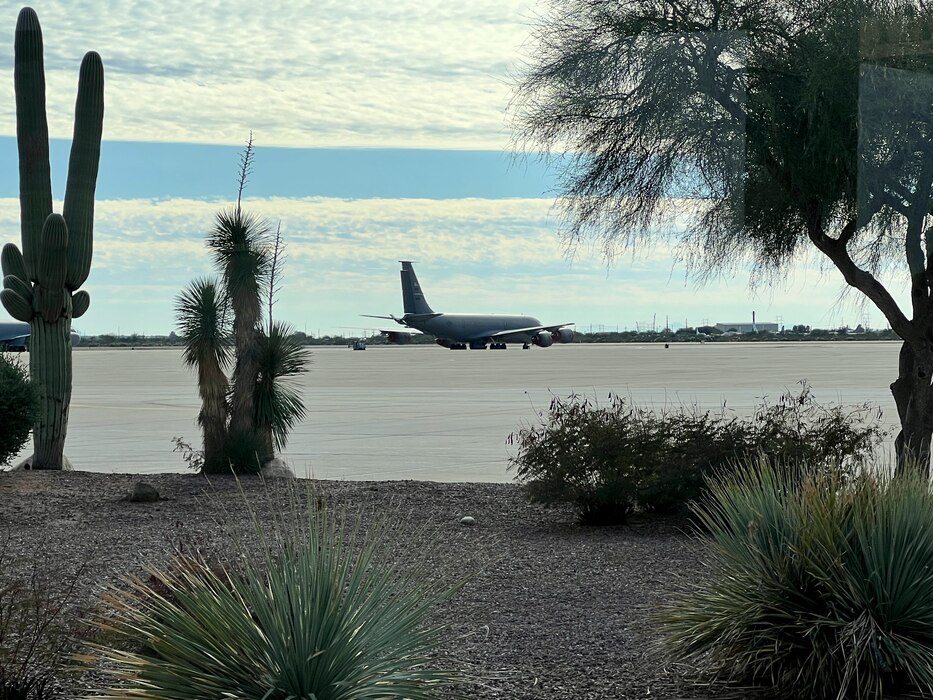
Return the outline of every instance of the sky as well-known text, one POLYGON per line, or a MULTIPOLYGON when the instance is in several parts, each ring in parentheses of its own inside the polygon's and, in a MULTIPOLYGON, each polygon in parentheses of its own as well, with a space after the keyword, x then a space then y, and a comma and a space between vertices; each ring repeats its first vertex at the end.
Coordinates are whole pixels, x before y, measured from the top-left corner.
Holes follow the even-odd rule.
MULTIPOLYGON (((98 183, 93 265, 86 285, 92 307, 74 326, 83 334, 166 334, 175 328, 174 299, 191 279, 213 274, 204 241, 217 211, 235 204, 239 155, 251 132, 255 143, 254 167, 245 192, 245 206, 282 229, 287 255, 275 316, 314 335, 357 335, 374 325, 361 314, 402 314, 398 260, 412 260, 429 304, 437 311, 527 313, 547 324, 575 322, 582 331, 692 325, 756 319, 789 325, 886 327, 881 314, 844 291, 840 276, 815 258, 801 260, 777 286, 752 288, 744 271, 700 285, 666 244, 617 257, 609 266, 599 251, 583 245, 571 255, 560 240, 562 222, 556 202, 559 165, 514 156, 509 107, 516 78, 534 50, 528 39, 531 21, 547 8, 525 0, 353 0, 217 0, 141 2, 130 0, 36 0, 33 4, 43 27, 55 210, 61 211, 79 62, 88 49, 102 54, 106 75, 104 139, 98 183)), ((13 72, 13 34, 20 3, 0 2, 0 92, 0 243, 20 242, 13 72)))

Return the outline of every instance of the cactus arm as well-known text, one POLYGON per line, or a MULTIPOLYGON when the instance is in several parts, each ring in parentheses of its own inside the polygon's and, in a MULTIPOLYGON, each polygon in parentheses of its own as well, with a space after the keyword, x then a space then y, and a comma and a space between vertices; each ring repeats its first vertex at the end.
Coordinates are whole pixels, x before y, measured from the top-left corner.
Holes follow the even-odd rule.
POLYGON ((62 213, 67 223, 69 236, 66 285, 69 291, 77 290, 87 278, 90 270, 93 245, 94 200, 99 166, 104 110, 104 73, 101 58, 96 52, 88 52, 82 60, 75 111, 74 135, 70 158, 66 191, 62 213))
POLYGON ((27 273, 23 257, 18 248, 13 243, 7 243, 0 252, 0 269, 4 275, 14 275, 24 281, 28 281, 29 277, 27 273))
POLYGON ((48 124, 46 114, 45 83, 42 36, 38 18, 34 10, 27 7, 20 11, 15 32, 14 82, 15 86, 20 179, 21 230, 24 260, 27 273, 26 280, 36 281, 36 267, 43 223, 52 209, 51 181, 49 159, 48 124))
POLYGON ((50 289, 60 288, 64 285, 67 269, 67 257, 69 233, 65 220, 61 215, 52 213, 48 216, 41 231, 40 245, 37 270, 38 283, 43 287, 50 289))
POLYGON ((19 293, 12 289, 6 288, 0 290, 0 303, 13 318, 19 321, 26 322, 30 322, 33 317, 33 310, 31 300, 24 299, 19 293))
POLYGON ((82 290, 75 293, 71 298, 72 304, 72 318, 78 318, 84 315, 89 307, 90 301, 89 295, 86 291, 82 290))
POLYGON ((14 275, 8 275, 3 278, 3 288, 13 290, 25 300, 31 301, 33 293, 29 283, 14 275))
POLYGON ((63 288, 67 269, 68 231, 64 218, 60 215, 52 213, 48 216, 42 230, 37 271, 38 281, 34 305, 46 321, 51 323, 59 318, 65 311, 66 305, 65 299, 68 292, 63 288))

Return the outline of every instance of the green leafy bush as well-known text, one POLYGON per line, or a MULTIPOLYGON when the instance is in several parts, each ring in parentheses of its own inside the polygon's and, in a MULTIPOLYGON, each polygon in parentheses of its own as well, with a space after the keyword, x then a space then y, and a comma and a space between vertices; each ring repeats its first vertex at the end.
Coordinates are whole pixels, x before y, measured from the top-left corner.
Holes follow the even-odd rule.
POLYGON ((825 407, 816 402, 805 382, 798 394, 784 393, 775 404, 763 402, 751 418, 687 409, 658 412, 634 406, 612 393, 606 406, 576 394, 565 400, 555 397, 539 424, 523 428, 509 438, 519 449, 508 465, 533 502, 574 504, 581 522, 593 525, 622 523, 636 509, 661 512, 681 511, 702 493, 707 476, 758 453, 782 463, 805 462, 814 466, 841 468, 850 473, 871 458, 886 434, 880 426, 880 413, 866 404, 847 409, 837 406, 825 407))
POLYGON ((167 568, 148 567, 147 579, 130 579, 128 589, 109 590, 99 625, 113 632, 116 645, 94 647, 102 670, 119 681, 119 688, 103 692, 102 698, 159 698, 163 700, 201 700, 205 698, 238 698, 338 700, 356 698, 420 698, 447 697, 442 686, 455 680, 455 674, 432 668, 432 652, 443 636, 443 629, 425 624, 431 607, 449 598, 463 583, 446 583, 419 556, 392 557, 384 529, 369 523, 364 536, 361 523, 350 529, 346 521, 312 505, 321 502, 309 493, 308 515, 300 515, 294 500, 272 526, 261 525, 255 515, 246 535, 233 533, 232 549, 225 569, 194 555, 178 556, 167 568))
POLYGON ((28 371, 22 364, 0 352, 0 466, 8 465, 11 459, 17 455, 28 440, 38 410, 38 396, 29 378, 28 371))
POLYGON ((827 470, 811 472, 793 468, 779 468, 762 459, 714 482, 695 509, 708 543, 708 575, 687 585, 662 617, 668 647, 676 658, 696 664, 697 669, 732 681, 768 686, 780 697, 811 698, 881 698, 911 689, 933 694, 933 496, 928 479, 915 474, 895 479, 867 472, 854 478, 827 470))

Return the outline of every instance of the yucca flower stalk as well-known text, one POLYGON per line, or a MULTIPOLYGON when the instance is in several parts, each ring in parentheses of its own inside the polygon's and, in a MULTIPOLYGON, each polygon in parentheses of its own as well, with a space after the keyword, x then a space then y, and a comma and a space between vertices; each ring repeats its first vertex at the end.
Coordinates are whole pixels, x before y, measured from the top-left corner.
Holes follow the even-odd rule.
POLYGON ((401 698, 420 699, 452 697, 450 684, 458 680, 458 674, 433 667, 432 652, 445 636, 444 628, 426 624, 430 610, 456 593, 466 580, 450 581, 429 567, 423 553, 404 558, 390 557, 385 526, 363 529, 359 520, 351 526, 348 517, 315 506, 325 499, 310 491, 301 499, 299 487, 289 487, 290 503, 270 526, 251 512, 246 536, 231 530, 231 564, 223 569, 199 557, 178 557, 166 567, 147 566, 147 573, 162 583, 161 594, 141 578, 128 579, 125 587, 109 589, 105 597, 106 609, 96 621, 122 648, 93 646, 100 669, 118 681, 118 686, 99 695, 102 700, 145 698, 164 700, 202 700, 224 698, 279 700, 352 700, 401 698))

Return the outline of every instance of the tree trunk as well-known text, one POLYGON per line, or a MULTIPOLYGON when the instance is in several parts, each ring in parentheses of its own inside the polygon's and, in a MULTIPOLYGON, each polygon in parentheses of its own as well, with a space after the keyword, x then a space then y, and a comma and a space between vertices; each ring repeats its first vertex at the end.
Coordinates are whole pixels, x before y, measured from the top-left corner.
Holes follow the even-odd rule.
POLYGON ((260 427, 260 440, 262 453, 260 455, 260 463, 264 464, 266 463, 275 457, 273 440, 271 427, 266 426, 260 427))
MULTIPOLYGON (((257 352, 257 335, 254 316, 249 309, 247 314, 237 313, 234 326, 236 353, 236 360, 233 375, 229 433, 229 439, 236 447, 232 453, 228 452, 234 472, 242 473, 250 473, 258 471, 261 464, 262 440, 255 424, 255 390, 259 373, 259 366, 257 352)), ((258 296, 255 307, 258 311, 258 296)))
POLYGON ((218 424, 214 418, 206 416, 202 409, 202 421, 204 452, 204 461, 202 467, 205 473, 216 474, 224 474, 229 473, 230 467, 225 450, 227 432, 224 423, 218 424))
POLYGON ((230 469, 225 447, 227 439, 227 409, 226 398, 228 383, 224 371, 215 360, 204 358, 199 365, 199 387, 202 400, 202 408, 198 418, 203 431, 204 461, 202 467, 205 473, 220 474, 229 473, 230 469))
POLYGON ((259 369, 256 353, 256 331, 252 329, 236 336, 236 360, 233 376, 233 386, 230 431, 240 434, 254 431, 254 401, 255 387, 258 380, 259 369))
POLYGON ((72 385, 72 350, 70 317, 63 316, 52 322, 46 321, 38 315, 31 320, 31 332, 29 341, 30 373, 39 390, 39 413, 34 428, 34 452, 31 468, 38 470, 62 470, 64 445, 66 436, 72 385))
POLYGON ((901 429, 895 441, 896 459, 896 475, 902 475, 914 469, 928 475, 930 467, 931 438, 933 434, 933 418, 930 411, 933 394, 931 390, 931 378, 933 374, 933 350, 927 345, 920 346, 904 341, 900 353, 898 378, 890 387, 896 403, 901 429))

